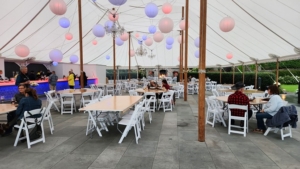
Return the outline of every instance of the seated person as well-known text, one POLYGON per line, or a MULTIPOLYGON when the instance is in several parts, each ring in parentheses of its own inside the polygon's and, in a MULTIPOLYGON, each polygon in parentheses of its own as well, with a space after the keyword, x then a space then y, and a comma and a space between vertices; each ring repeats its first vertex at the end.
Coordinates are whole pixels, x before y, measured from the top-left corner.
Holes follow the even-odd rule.
POLYGON ((162 88, 163 86, 166 90, 167 92, 170 88, 170 87, 165 79, 163 79, 162 82, 162 88))
POLYGON ((264 133, 264 132, 266 129, 266 127, 263 120, 265 118, 270 119, 274 118, 273 117, 283 105, 283 101, 279 95, 279 88, 275 85, 271 85, 268 89, 268 93, 270 97, 270 99, 263 109, 258 111, 256 115, 257 123, 257 129, 254 130, 254 132, 259 133, 264 133))
MULTIPOLYGON (((248 105, 248 119, 250 119, 251 118, 253 113, 251 109, 250 110, 250 105, 248 96, 247 96, 243 93, 245 85, 241 82, 237 82, 232 88, 235 90, 236 90, 234 94, 229 95, 228 100, 228 104, 246 105, 248 105)), ((245 111, 243 110, 231 109, 231 115, 235 116, 239 116, 244 117, 245 111)), ((240 126, 244 126, 244 121, 241 121, 240 126)), ((233 124, 236 122, 233 120, 232 119, 231 124, 233 124)))
MULTIPOLYGON (((29 88, 28 87, 25 91, 25 97, 21 99, 18 105, 17 110, 16 110, 14 119, 9 122, 8 125, 2 125, 3 129, 3 130, 7 130, 11 127, 12 127, 17 123, 19 124, 21 119, 24 117, 24 112, 27 111, 28 111, 41 108, 42 104, 41 100, 39 99, 38 98, 37 94, 35 89, 29 88)), ((35 117, 37 117, 36 115, 35 117)))
POLYGON ((148 86, 151 87, 158 87, 157 83, 156 83, 152 80, 151 80, 148 86))

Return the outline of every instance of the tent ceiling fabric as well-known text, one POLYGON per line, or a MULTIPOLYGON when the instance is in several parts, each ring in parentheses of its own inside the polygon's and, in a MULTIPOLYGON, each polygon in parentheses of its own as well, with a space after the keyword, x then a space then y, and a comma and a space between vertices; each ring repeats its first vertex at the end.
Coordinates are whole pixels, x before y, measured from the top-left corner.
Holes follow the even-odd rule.
MULTIPOLYGON (((274 54, 280 57, 280 60, 289 59, 298 59, 300 55, 295 52, 293 45, 300 48, 300 8, 295 8, 300 6, 300 0, 291 0, 287 1, 283 0, 208 0, 208 7, 207 30, 207 56, 206 63, 207 67, 215 67, 219 65, 225 66, 238 65, 242 63, 247 64, 254 63, 253 58, 259 62, 267 62, 274 59, 269 58, 269 54, 274 54), (235 21, 235 26, 233 30, 226 33, 221 31, 219 27, 219 23, 223 18, 228 16, 232 17, 235 21), (259 23, 238 6, 239 5, 254 17, 281 37, 290 43, 290 45, 259 23), (233 58, 229 60, 225 57, 230 51, 233 55, 233 58)), ((23 44, 28 46, 31 54, 27 57, 35 57, 37 60, 50 62, 49 53, 52 49, 60 49, 64 55, 62 62, 70 62, 69 57, 74 54, 79 55, 78 32, 78 21, 77 0, 64 0, 68 6, 67 11, 63 16, 57 16, 52 13, 48 6, 17 36, 5 47, 1 50, 2 56, 11 59, 21 59, 14 53, 14 48, 19 44, 23 44), (69 19, 71 23, 70 28, 61 28, 58 23, 59 19, 64 16, 69 19), (73 34, 73 40, 65 40, 65 34, 69 32, 73 34)), ((144 45, 147 49, 149 54, 151 48, 156 56, 152 59, 147 56, 140 57, 140 56, 131 57, 131 66, 153 67, 156 65, 161 65, 165 67, 177 67, 179 64, 178 60, 179 54, 179 45, 177 41, 179 27, 179 23, 181 19, 181 8, 186 2, 182 0, 174 0, 168 1, 174 6, 171 14, 166 15, 161 11, 161 7, 167 0, 129 0, 123 5, 117 8, 119 15, 119 24, 124 27, 126 31, 133 31, 132 38, 132 47, 136 50, 139 46, 137 41, 134 35, 136 31, 141 32, 140 36, 146 32, 151 38, 153 35, 147 33, 150 25, 158 25, 159 20, 166 16, 170 17, 174 23, 174 28, 172 32, 163 35, 165 37, 172 36, 175 41, 171 50, 167 50, 165 46, 165 40, 159 43, 154 42, 152 46, 148 47, 144 45), (155 18, 151 19, 146 16, 143 8, 148 2, 152 2, 159 6, 159 13, 155 18)), ((112 56, 112 37, 108 34, 102 38, 96 38, 93 34, 91 30, 98 21, 103 25, 108 20, 108 16, 105 11, 114 7, 106 0, 96 0, 95 3, 91 0, 82 0, 83 35, 87 35, 83 38, 83 54, 84 64, 100 64, 109 66, 113 66, 113 59, 106 60, 107 55, 112 56), (94 39, 98 41, 97 45, 91 44, 94 39), (98 9, 102 8, 106 10, 98 9)), ((14 1, 1 1, 0 20, 1 24, 0 31, 0 49, 20 31, 38 12, 46 3, 46 0, 14 0, 14 1)), ((194 53, 197 49, 194 44, 194 39, 199 36, 199 0, 190 0, 190 11, 189 18, 190 26, 189 30, 188 67, 198 67, 199 59, 195 58, 194 53)), ((128 40, 121 46, 116 46, 116 65, 123 67, 128 66, 128 40)))

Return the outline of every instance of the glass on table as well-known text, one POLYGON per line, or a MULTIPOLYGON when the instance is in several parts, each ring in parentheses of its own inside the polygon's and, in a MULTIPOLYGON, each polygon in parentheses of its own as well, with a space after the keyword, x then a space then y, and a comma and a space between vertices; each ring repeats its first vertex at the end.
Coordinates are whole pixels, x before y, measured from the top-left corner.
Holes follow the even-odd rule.
POLYGON ((0 96, 0 99, 2 103, 4 103, 5 97, 6 96, 0 96))
POLYGON ((11 100, 11 104, 15 104, 15 97, 12 97, 11 100))

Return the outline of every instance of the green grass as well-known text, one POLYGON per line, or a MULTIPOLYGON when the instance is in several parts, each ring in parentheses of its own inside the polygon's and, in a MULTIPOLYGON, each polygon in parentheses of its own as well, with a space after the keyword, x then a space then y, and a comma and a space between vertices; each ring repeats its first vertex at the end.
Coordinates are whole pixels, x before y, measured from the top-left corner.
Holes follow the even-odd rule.
POLYGON ((289 85, 283 84, 280 86, 283 90, 284 89, 288 92, 296 92, 297 88, 298 90, 298 85, 289 85))

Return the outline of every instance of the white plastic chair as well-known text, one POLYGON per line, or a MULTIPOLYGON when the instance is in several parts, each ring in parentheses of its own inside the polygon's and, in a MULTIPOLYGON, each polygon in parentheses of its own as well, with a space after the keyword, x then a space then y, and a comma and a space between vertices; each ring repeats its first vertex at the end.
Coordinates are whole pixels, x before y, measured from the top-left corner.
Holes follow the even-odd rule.
POLYGON ((172 111, 172 103, 174 92, 175 91, 169 90, 168 92, 164 92, 161 98, 160 100, 159 98, 159 104, 158 111, 161 107, 162 105, 164 112, 169 111, 167 110, 172 111))
POLYGON ((21 120, 21 121, 20 125, 14 125, 14 127, 19 129, 14 143, 14 146, 17 146, 18 142, 25 139, 27 140, 27 146, 29 150, 31 147, 31 145, 41 142, 45 143, 45 139, 43 123, 44 119, 45 111, 47 109, 43 108, 41 109, 37 109, 29 111, 30 113, 29 115, 28 111, 26 111, 24 112, 24 116, 21 120), (36 126, 35 119, 40 123, 41 127, 42 134, 41 138, 34 140, 30 140, 29 135, 29 129, 31 129, 35 127, 36 126), (39 115, 37 114, 41 114, 41 117, 39 118, 29 118, 30 116, 35 115, 39 115), (23 131, 25 131, 25 136, 20 138, 22 130, 23 131), (31 124, 27 124, 27 122, 33 123, 31 124))
POLYGON ((228 133, 230 136, 230 133, 243 134, 245 138, 246 136, 246 132, 248 132, 248 105, 240 105, 232 104, 228 104, 228 112, 229 116, 228 125, 229 126, 228 129, 228 133), (231 109, 234 109, 245 110, 244 116, 243 117, 237 116, 235 116, 231 115, 231 109), (244 121, 244 126, 242 127, 235 125, 231 125, 231 120, 240 120, 244 121), (244 131, 232 130, 231 131, 231 127, 236 128, 242 128, 243 130, 244 131))
POLYGON ((61 108, 61 114, 68 113, 73 114, 73 109, 77 110, 76 109, 75 100, 74 98, 74 95, 70 93, 70 94, 68 93, 66 94, 60 94, 61 108), (71 106, 69 107, 64 107, 66 106, 71 106))
POLYGON ((216 102, 217 101, 209 98, 205 98, 205 100, 207 104, 208 108, 207 107, 206 118, 206 124, 208 124, 212 125, 213 128, 216 121, 217 122, 222 122, 224 127, 226 127, 226 124, 222 116, 222 115, 224 112, 224 110, 219 107, 216 102), (210 121, 211 117, 213 119, 212 122, 210 121))

